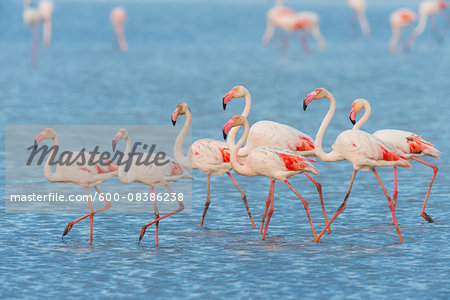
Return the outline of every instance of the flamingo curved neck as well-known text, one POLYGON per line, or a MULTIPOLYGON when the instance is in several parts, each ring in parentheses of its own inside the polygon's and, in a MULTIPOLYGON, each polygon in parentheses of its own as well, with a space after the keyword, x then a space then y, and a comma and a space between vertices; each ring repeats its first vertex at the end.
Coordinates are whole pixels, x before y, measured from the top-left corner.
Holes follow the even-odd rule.
POLYGON ((177 161, 184 167, 191 169, 193 168, 192 158, 191 155, 190 150, 187 156, 184 156, 182 152, 182 147, 184 139, 189 129, 191 122, 191 113, 188 109, 185 115, 186 115, 186 119, 183 127, 176 139, 174 146, 174 156, 177 161))
MULTIPOLYGON (((245 102, 245 106, 241 114, 243 116, 246 118, 247 118, 249 114, 251 109, 252 101, 250 93, 249 94, 248 90, 245 90, 244 95, 245 102)), ((239 151, 239 156, 245 156, 249 154, 250 149, 247 148, 249 147, 245 147, 239 151)), ((229 135, 235 134, 234 135, 235 137, 237 133, 239 128, 240 127, 233 127, 230 131, 229 135)), ((228 147, 232 148, 230 144, 227 141, 228 147)))
POLYGON ((327 97, 330 101, 330 107, 320 126, 316 135, 314 146, 315 148, 315 152, 316 156, 320 158, 323 161, 336 161, 343 160, 345 159, 334 150, 328 153, 325 153, 322 148, 322 143, 323 137, 328 126, 335 113, 336 104, 334 96, 328 92, 327 97))
POLYGON ((412 36, 415 38, 424 32, 425 28, 426 30, 428 15, 430 15, 426 12, 420 12, 419 16, 419 20, 418 24, 414 29, 412 32, 412 36))
POLYGON ((53 156, 55 151, 58 149, 59 145, 57 136, 55 135, 52 140, 53 140, 53 146, 51 153, 48 158, 44 167, 44 174, 46 178, 50 181, 54 181, 57 179, 56 172, 54 174, 51 169, 53 167, 50 165, 50 161, 53 156))
POLYGON ((364 107, 365 111, 363 117, 353 126, 353 130, 359 130, 364 123, 369 119, 371 112, 371 107, 369 103, 367 102, 368 103, 364 103, 364 107))
POLYGON ((130 141, 128 135, 126 138, 126 148, 124 154, 124 159, 126 159, 125 162, 124 162, 119 165, 118 174, 119 180, 123 183, 130 183, 134 181, 130 176, 129 171, 128 169, 128 172, 125 172, 125 169, 128 164, 128 160, 131 160, 131 163, 133 163, 133 157, 131 157, 129 156, 130 146, 130 141))
POLYGON ((242 146, 247 138, 249 133, 249 126, 248 121, 245 121, 244 128, 245 128, 244 133, 239 140, 237 144, 235 144, 235 137, 240 126, 233 128, 235 131, 229 133, 227 141, 228 145, 231 146, 231 152, 230 161, 233 169, 238 173, 245 176, 254 176, 258 175, 251 170, 246 164, 240 164, 237 159, 239 150, 242 146))

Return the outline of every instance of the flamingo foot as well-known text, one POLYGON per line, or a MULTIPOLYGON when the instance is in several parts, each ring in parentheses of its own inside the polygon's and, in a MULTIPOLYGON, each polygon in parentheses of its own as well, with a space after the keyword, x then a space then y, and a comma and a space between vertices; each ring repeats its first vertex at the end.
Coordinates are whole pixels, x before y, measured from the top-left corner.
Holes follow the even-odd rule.
POLYGON ((68 234, 70 230, 71 230, 73 226, 73 222, 69 222, 66 227, 62 235, 63 237, 68 234))
POLYGON ((142 227, 139 238, 139 244, 142 239, 145 233, 147 228, 146 226, 142 226, 142 227))
POLYGON ((429 215, 424 212, 422 213, 421 214, 421 215, 426 221, 430 223, 434 223, 434 221, 429 215))

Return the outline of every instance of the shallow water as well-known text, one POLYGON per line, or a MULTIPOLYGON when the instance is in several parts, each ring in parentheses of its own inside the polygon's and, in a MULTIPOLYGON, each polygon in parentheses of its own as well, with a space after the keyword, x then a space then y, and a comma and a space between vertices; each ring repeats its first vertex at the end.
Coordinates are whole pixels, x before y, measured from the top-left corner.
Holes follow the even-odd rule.
MULTIPOLYGON (((53 45, 48 49, 40 49, 39 67, 31 67, 29 28, 21 24, 22 1, 3 0, 0 4, 0 49, 1 125, 113 125, 170 125, 169 116, 180 101, 189 102, 193 115, 193 139, 206 137, 221 139, 221 126, 233 115, 242 111, 244 101, 233 100, 223 113, 220 98, 235 85, 243 84, 251 91, 253 100, 250 122, 267 119, 289 124, 313 136, 328 108, 327 100, 314 102, 306 112, 301 111, 302 97, 317 87, 327 87, 338 100, 336 113, 323 142, 327 150, 339 132, 351 127, 347 117, 354 98, 363 97, 372 103, 372 116, 365 129, 370 132, 384 128, 406 129, 421 135, 442 151, 442 161, 431 161, 440 167, 426 210, 437 221, 429 225, 419 214, 432 172, 428 167, 413 162, 414 170, 399 170, 399 193, 397 216, 405 243, 399 243, 385 198, 374 176, 366 171, 358 174, 346 209, 332 225, 333 232, 315 245, 303 206, 283 183, 276 184, 275 210, 265 242, 256 230, 252 230, 239 194, 226 177, 212 179, 212 201, 203 229, 199 228, 206 192, 206 177, 198 171, 193 171, 193 211, 166 219, 160 223, 160 247, 154 247, 154 231, 150 228, 142 243, 137 244, 140 227, 153 218, 151 210, 146 214, 97 214, 94 223, 94 246, 88 246, 89 222, 79 222, 63 241, 60 236, 66 224, 79 215, 45 214, 0 214, 0 277, 2 298, 24 297, 111 296, 169 297, 230 296, 246 297, 397 298, 448 298, 450 294, 448 273, 450 260, 449 227, 450 212, 448 183, 450 163, 446 155, 450 139, 447 129, 450 57, 449 44, 438 45, 429 30, 422 36, 409 54, 391 56, 386 48, 390 30, 387 22, 389 13, 400 6, 416 9, 417 1, 372 1, 367 15, 374 29, 371 39, 351 38, 348 7, 333 1, 306 1, 288 4, 294 8, 315 10, 321 15, 323 33, 327 40, 327 51, 306 56, 294 38, 286 55, 281 58, 277 39, 268 46, 261 45, 260 39, 265 29, 264 11, 272 4, 266 1, 126 1, 129 18, 125 26, 130 50, 123 54, 116 50, 108 13, 119 1, 56 1, 53 45)), ((328 215, 332 215, 341 203, 352 172, 349 162, 327 163, 318 162, 328 215)), ((235 176, 246 193, 256 224, 260 222, 268 189, 268 179, 247 177, 235 176)), ((301 175, 291 181, 308 202, 317 232, 325 225, 315 187, 301 175)), ((391 193, 393 185, 392 169, 378 171, 391 193)), ((2 170, 5 145, 0 142, 2 170)), ((81 187, 67 184, 66 188, 78 191, 81 187)))

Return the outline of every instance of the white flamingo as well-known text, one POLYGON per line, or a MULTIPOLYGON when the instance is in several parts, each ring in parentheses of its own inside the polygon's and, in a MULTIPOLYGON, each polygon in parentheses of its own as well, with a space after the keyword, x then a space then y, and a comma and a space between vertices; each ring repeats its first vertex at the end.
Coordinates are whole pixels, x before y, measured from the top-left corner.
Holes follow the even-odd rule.
MULTIPOLYGON (((438 159, 440 158, 440 151, 436 149, 433 145, 414 133, 402 130, 386 129, 374 132, 373 135, 381 139, 403 153, 409 155, 410 159, 415 160, 433 169, 433 174, 423 205, 420 215, 427 221, 431 223, 433 220, 425 211, 427 202, 431 189, 433 183, 438 171, 438 167, 419 158, 425 156, 429 156, 438 159)), ((364 99, 358 99, 353 102, 349 118, 354 125, 353 129, 358 130, 368 119, 371 112, 371 108, 369 102, 364 99), (357 122, 355 121, 357 113, 363 109, 365 109, 363 117, 357 122)), ((393 195, 394 206, 395 206, 398 192, 397 189, 397 174, 396 166, 394 166, 394 181, 395 187, 393 195)))
POLYGON ((343 202, 335 214, 330 220, 322 231, 315 240, 317 243, 326 230, 341 212, 345 209, 348 198, 356 175, 359 170, 372 170, 378 181, 388 201, 389 206, 398 235, 400 241, 403 241, 395 215, 395 206, 374 167, 395 166, 411 168, 408 160, 397 150, 378 138, 361 130, 347 130, 342 132, 336 139, 332 147, 332 151, 326 154, 322 149, 322 142, 326 129, 334 115, 336 104, 335 99, 329 91, 323 88, 318 88, 309 94, 304 98, 303 107, 305 111, 309 103, 314 100, 326 98, 330 100, 330 107, 328 112, 324 118, 316 136, 315 143, 315 153, 322 161, 338 161, 347 160, 353 164, 354 171, 343 202))
MULTIPOLYGON (((306 211, 314 237, 317 237, 310 214, 308 202, 297 192, 287 179, 299 173, 308 172, 318 175, 319 173, 315 167, 305 158, 292 151, 278 147, 270 146, 260 146, 253 149, 244 160, 238 161, 238 152, 249 135, 249 124, 245 117, 241 115, 236 115, 223 126, 224 139, 229 134, 227 142, 231 147, 231 164, 234 170, 238 173, 245 176, 265 176, 271 179, 269 196, 270 202, 270 208, 268 212, 262 239, 264 240, 270 220, 274 210, 274 189, 275 181, 279 180, 289 186, 292 190, 302 202, 306 211), (235 138, 238 129, 242 124, 245 129, 244 133, 236 145, 235 138), (230 131, 234 126, 237 130, 230 131)), ((265 216, 267 212, 267 206, 264 215, 265 216)))
MULTIPOLYGON (((57 165, 55 172, 52 172, 52 166, 49 164, 54 152, 59 148, 57 135, 52 128, 46 128, 35 137, 34 144, 35 149, 42 140, 48 139, 52 139, 54 145, 44 166, 44 174, 47 179, 52 182, 72 182, 81 185, 85 190, 88 200, 90 211, 89 213, 75 220, 68 223, 64 231, 62 236, 65 236, 72 228, 74 224, 90 216, 90 242, 92 245, 93 237, 93 219, 95 214, 104 210, 110 208, 111 204, 99 189, 97 186, 107 179, 117 175, 118 166, 110 161, 107 165, 96 164, 91 165, 85 160, 78 156, 79 152, 72 152, 74 157, 78 157, 77 161, 71 162, 73 164, 67 165, 57 165), (105 207, 95 210, 94 211, 91 201, 88 190, 89 187, 94 187, 98 193, 102 196, 105 202, 105 207)), ((97 155, 94 161, 100 157, 97 155)))
POLYGON ((402 8, 395 11, 390 15, 390 25, 391 23, 392 36, 389 42, 389 48, 392 53, 396 53, 397 44, 401 38, 402 28, 409 26, 412 22, 416 21, 417 17, 416 13, 411 10, 406 8, 402 8))
POLYGON ((256 228, 247 202, 246 196, 233 177, 230 172, 231 168, 230 159, 230 152, 226 143, 211 139, 201 139, 196 141, 191 145, 187 156, 183 155, 182 150, 182 145, 185 137, 189 129, 191 121, 191 112, 189 106, 185 103, 180 103, 172 114, 171 119, 174 127, 178 117, 182 115, 186 115, 186 119, 184 125, 177 138, 174 147, 174 153, 175 159, 185 167, 191 169, 198 169, 207 174, 207 197, 201 222, 200 227, 202 227, 205 219, 206 213, 210 204, 210 175, 221 176, 226 173, 232 181, 240 193, 253 227, 256 228))
POLYGON ((43 42, 44 46, 49 46, 51 42, 52 30, 52 15, 54 10, 54 6, 53 1, 49 0, 41 0, 38 5, 38 8, 42 19, 43 27, 43 42))
MULTIPOLYGON (((255 148, 259 146, 274 146, 279 147, 293 151, 302 156, 315 156, 314 147, 314 140, 309 136, 290 126, 276 122, 263 120, 256 122, 251 126, 245 147, 239 149, 238 156, 246 156, 255 148)), ((245 98, 245 106, 241 115, 247 118, 250 111, 252 102, 250 92, 243 86, 235 86, 222 98, 223 109, 225 110, 228 103, 235 98, 245 98)), ((318 191, 324 216, 325 221, 328 222, 322 193, 322 185, 306 172, 304 174, 314 183, 318 191)), ((270 202, 268 197, 266 204, 266 211, 270 202)), ((260 229, 261 233, 264 223, 264 216, 262 222, 260 229)), ((238 131, 236 127, 233 131, 238 131)))
MULTIPOLYGON (((284 52, 286 50, 289 42, 289 37, 291 32, 303 30, 306 33, 310 32, 313 37, 317 42, 318 48, 321 51, 325 49, 325 40, 320 31, 320 20, 317 14, 309 11, 297 12, 289 8, 283 6, 284 0, 278 0, 273 8, 270 9, 267 13, 267 27, 262 39, 263 43, 268 43, 272 37, 277 27, 285 31, 286 33, 283 48, 284 52)), ((309 52, 308 39, 304 34, 302 37, 302 42, 305 52, 309 52)))
POLYGON ((124 24, 127 18, 127 13, 124 7, 115 7, 111 12, 110 17, 111 21, 114 26, 114 28, 120 50, 125 52, 128 48, 124 31, 124 24))
MULTIPOLYGON (((158 229, 159 221, 165 218, 182 211, 184 209, 184 205, 169 186, 170 183, 183 179, 193 179, 179 164, 166 156, 167 163, 162 165, 154 164, 149 165, 141 164, 136 164, 137 156, 131 157, 129 156, 130 148, 130 142, 127 129, 121 128, 117 133, 113 139, 112 143, 113 151, 115 151, 116 144, 122 139, 126 139, 126 147, 124 153, 125 160, 132 159, 132 163, 129 165, 129 169, 125 172, 126 164, 120 164, 118 171, 119 180, 124 184, 128 184, 134 182, 139 182, 149 186, 152 194, 155 195, 154 186, 160 186, 164 185, 175 198, 180 208, 161 217, 159 215, 156 198, 152 201, 153 203, 155 215, 155 219, 149 223, 142 226, 139 241, 141 241, 147 228, 154 223, 156 223, 155 243, 158 247, 158 229)), ((150 156, 150 161, 153 159, 150 156)))
MULTIPOLYGON (((366 7, 367 5, 366 0, 347 0, 347 3, 353 11, 356 16, 356 18, 358 21, 361 28, 362 33, 366 36, 369 36, 371 32, 369 23, 368 22, 366 15, 366 7)), ((355 15, 353 18, 353 26, 355 26, 355 15)))
POLYGON ((31 26, 32 40, 32 64, 37 66, 38 60, 38 50, 39 46, 38 37, 38 26, 42 21, 42 17, 40 11, 36 8, 31 6, 31 0, 25 0, 24 4, 23 19, 25 24, 31 26))
POLYGON ((411 33, 409 40, 409 46, 413 45, 417 37, 421 35, 425 30, 427 26, 427 22, 429 17, 434 17, 438 14, 445 10, 448 5, 446 1, 438 0, 425 0, 420 3, 419 8, 419 20, 417 25, 411 33))

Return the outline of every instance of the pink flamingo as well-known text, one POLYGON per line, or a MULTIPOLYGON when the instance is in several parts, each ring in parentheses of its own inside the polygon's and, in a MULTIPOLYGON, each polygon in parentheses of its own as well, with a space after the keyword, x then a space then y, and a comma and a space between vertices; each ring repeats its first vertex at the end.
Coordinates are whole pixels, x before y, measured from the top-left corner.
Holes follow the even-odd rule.
POLYGON ((122 7, 115 7, 111 12, 110 17, 111 21, 114 26, 115 32, 119 46, 120 50, 125 52, 128 48, 124 32, 124 26, 123 28, 124 22, 125 22, 127 17, 127 13, 125 9, 122 7))
MULTIPOLYGON (((412 32, 408 42, 409 46, 413 45, 417 37, 421 35, 425 31, 427 24, 428 17, 433 17, 434 23, 434 29, 436 32, 436 26, 434 17, 438 14, 444 11, 448 5, 446 1, 436 0, 425 0, 420 3, 419 8, 419 19, 418 24, 412 32)), ((442 37, 438 37, 439 40, 442 37)))
MULTIPOLYGON (((53 173, 51 169, 50 160, 53 155, 53 153, 58 147, 58 139, 55 131, 51 128, 46 128, 35 137, 34 144, 35 149, 42 140, 47 139, 52 139, 54 147, 53 147, 44 167, 44 174, 47 179, 52 182, 72 182, 81 185, 85 190, 88 200, 90 211, 89 213, 75 220, 68 223, 62 235, 65 236, 72 228, 74 224, 88 217, 90 218, 90 245, 93 241, 93 219, 95 214, 110 208, 111 204, 99 189, 97 186, 106 180, 117 175, 118 166, 111 162, 105 166, 97 164, 93 165, 89 165, 86 161, 80 158, 80 159, 70 165, 57 165, 56 171, 53 173), (95 210, 93 208, 88 190, 89 187, 94 187, 98 193, 102 196, 105 202, 105 207, 95 210)), ((73 152, 74 157, 78 157, 78 152, 73 152)))
POLYGON ((52 16, 54 9, 54 5, 52 1, 50 0, 41 0, 38 5, 38 8, 42 19, 43 27, 43 42, 44 46, 49 46, 51 42, 52 28, 52 16))
POLYGON ((336 139, 332 147, 332 151, 326 154, 322 149, 322 141, 326 130, 334 114, 336 105, 334 96, 327 90, 323 88, 318 88, 306 96, 303 103, 303 108, 305 111, 311 101, 326 98, 330 100, 330 107, 328 112, 324 118, 316 136, 315 144, 315 151, 317 156, 323 161, 338 161, 347 160, 353 164, 354 171, 343 202, 336 212, 314 242, 318 242, 326 230, 341 212, 345 209, 348 198, 356 175, 359 170, 372 170, 378 181, 388 201, 389 206, 398 235, 400 241, 403 241, 395 215, 395 206, 374 167, 392 166, 411 167, 408 161, 403 154, 378 138, 361 130, 347 130, 342 132, 336 139))
MULTIPOLYGON (((119 179, 121 183, 128 184, 135 182, 139 182, 149 186, 152 194, 155 195, 154 186, 159 186, 164 185, 173 196, 175 194, 168 184, 183 179, 193 179, 180 165, 173 160, 166 157, 167 163, 163 165, 151 164, 152 165, 136 164, 136 156, 130 158, 129 154, 130 150, 130 142, 127 129, 121 128, 116 134, 112 142, 113 151, 115 151, 116 144, 122 139, 126 139, 126 148, 123 156, 127 159, 133 159, 132 163, 127 171, 125 171, 125 164, 121 164, 119 167, 118 172, 119 179)), ((156 223, 155 238, 155 243, 158 247, 158 233, 159 221, 172 215, 182 211, 184 208, 184 204, 175 195, 175 199, 180 207, 172 212, 160 217, 156 201, 156 196, 153 202, 155 216, 154 220, 147 224, 143 225, 140 233, 139 242, 141 241, 148 227, 154 223, 156 223)))
POLYGON ((278 0, 273 8, 270 9, 267 14, 267 28, 262 40, 264 43, 268 43, 273 35, 277 27, 286 31, 283 47, 283 51, 286 51, 288 46, 290 33, 296 31, 302 30, 306 34, 302 36, 302 42, 305 52, 309 53, 309 47, 306 33, 310 32, 315 40, 317 41, 319 51, 325 50, 325 40, 321 34, 319 23, 319 17, 316 13, 308 11, 300 12, 296 12, 293 10, 283 6, 284 0, 278 0))
POLYGON ((403 8, 395 11, 390 15, 390 21, 392 32, 392 36, 389 42, 389 48, 392 53, 396 53, 397 44, 401 38, 401 33, 403 28, 408 26, 417 19, 417 15, 410 9, 403 8))
POLYGON ((229 135, 227 141, 231 148, 231 164, 234 170, 238 173, 245 176, 265 176, 271 179, 269 196, 270 202, 270 208, 262 237, 264 241, 270 220, 274 210, 274 186, 277 179, 289 186, 292 190, 302 202, 306 211, 314 237, 317 237, 310 214, 307 201, 297 192, 287 179, 299 173, 308 172, 318 175, 319 173, 315 167, 305 158, 290 150, 272 146, 260 146, 253 149, 245 159, 238 160, 238 152, 249 135, 249 124, 245 117, 241 115, 236 115, 223 126, 223 134, 225 139, 231 128, 236 127, 229 135), (236 145, 235 138, 237 131, 240 125, 244 125, 245 130, 243 135, 236 145))
POLYGON ((31 26, 32 40, 32 64, 37 66, 38 60, 38 50, 39 46, 38 37, 38 26, 42 21, 42 17, 39 10, 31 6, 31 0, 25 0, 24 4, 24 8, 23 15, 24 23, 31 26))
MULTIPOLYGON (((429 215, 425 213, 425 210, 427 202, 431 189, 433 183, 438 171, 438 167, 423 160, 419 157, 428 156, 439 159, 440 155, 440 151, 435 148, 432 144, 426 141, 419 136, 411 132, 400 130, 385 129, 387 130, 379 130, 372 134, 407 155, 411 155, 408 157, 434 169, 433 170, 433 174, 424 202, 420 215, 427 221, 431 223, 433 220, 429 215)), ((369 118, 371 111, 370 103, 364 99, 358 99, 353 102, 351 112, 349 118, 354 125, 353 129, 358 130, 369 118), (365 109, 363 117, 357 122, 355 121, 357 113, 363 109, 365 109)), ((393 197, 394 205, 396 205, 397 193, 398 195, 397 186, 397 170, 395 165, 394 168, 394 181, 395 187, 393 197)))
POLYGON ((357 21, 358 21, 361 28, 362 33, 366 36, 369 36, 371 32, 370 27, 370 26, 366 17, 366 7, 367 5, 366 0, 347 0, 347 3, 353 11, 354 12, 353 21, 353 29, 355 26, 356 21, 355 18, 355 14, 356 16, 357 21))
MULTIPOLYGON (((314 147, 314 140, 309 136, 290 126, 272 121, 257 121, 251 126, 245 147, 239 149, 238 156, 246 156, 255 148, 259 146, 274 146, 290 150, 302 156, 315 156, 314 147)), ((235 98, 245 98, 245 106, 241 116, 248 117, 251 107, 251 96, 248 90, 243 86, 236 86, 223 97, 223 109, 225 110, 228 103, 235 98)), ((328 222, 322 192, 322 185, 307 173, 304 173, 315 185, 318 191, 324 216, 325 222, 328 222)), ((265 215, 271 200, 268 198, 266 202, 266 208, 263 217, 260 232, 261 234, 264 225, 265 215)), ((232 130, 237 132, 237 128, 232 130)))
POLYGON ((191 121, 191 112, 189 106, 185 103, 180 103, 172 114, 171 119, 174 127, 178 117, 182 115, 186 115, 186 119, 184 125, 177 138, 174 147, 174 153, 175 159, 185 167, 191 169, 198 169, 207 174, 207 197, 201 222, 200 227, 202 227, 210 202, 210 175, 221 176, 226 173, 232 181, 240 193, 253 227, 256 228, 247 201, 246 196, 233 177, 230 172, 231 168, 230 159, 230 152, 226 143, 211 139, 200 139, 191 144, 187 157, 182 154, 182 145, 185 137, 189 129, 191 121))

